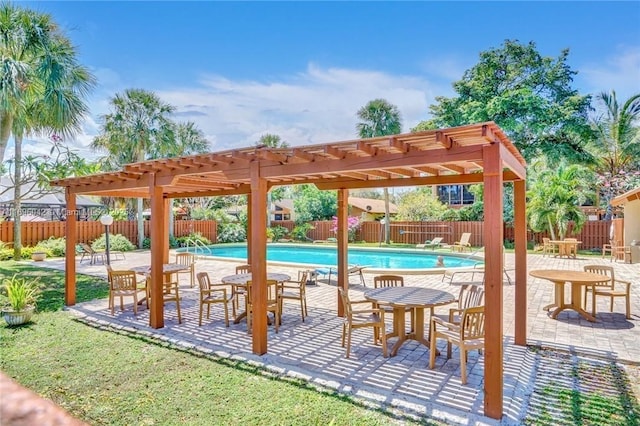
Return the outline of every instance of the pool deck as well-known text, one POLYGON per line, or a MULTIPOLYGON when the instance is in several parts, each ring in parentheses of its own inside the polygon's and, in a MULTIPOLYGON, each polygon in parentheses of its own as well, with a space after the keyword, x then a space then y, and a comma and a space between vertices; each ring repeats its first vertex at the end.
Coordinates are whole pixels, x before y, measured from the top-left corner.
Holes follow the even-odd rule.
MULTIPOLYGON (((513 345, 514 301, 515 286, 504 282, 504 416, 501 422, 483 416, 483 357, 474 352, 469 353, 467 386, 460 383, 459 361, 456 348, 451 360, 442 355, 438 356, 435 370, 428 369, 429 350, 413 341, 402 346, 395 357, 383 359, 379 346, 373 345, 370 331, 355 330, 351 358, 346 359, 340 343, 342 322, 337 315, 337 295, 335 279, 330 283, 320 277, 318 285, 307 286, 308 316, 302 323, 299 307, 295 302, 285 302, 282 325, 278 334, 269 326, 268 354, 258 357, 251 352, 251 336, 247 334, 245 321, 224 328, 220 306, 212 306, 212 318, 198 327, 197 287, 191 288, 186 277, 181 281, 183 323, 178 325, 172 302, 165 307, 165 327, 157 330, 148 327, 148 311, 143 308, 136 318, 132 312, 130 304, 113 316, 108 312, 106 299, 82 303, 68 309, 94 326, 157 338, 180 347, 212 355, 245 360, 260 364, 273 373, 306 379, 314 384, 354 396, 369 405, 383 407, 405 416, 424 416, 450 424, 475 425, 520 424, 530 410, 537 386, 562 374, 571 374, 571 364, 584 360, 591 362, 619 362, 631 369, 640 364, 640 264, 612 263, 607 259, 581 257, 568 259, 528 255, 528 269, 555 269, 580 270, 587 264, 613 265, 619 278, 633 281, 631 300, 632 319, 625 319, 623 298, 616 298, 613 314, 609 312, 607 298, 598 298, 597 322, 587 322, 574 311, 563 311, 555 321, 541 308, 553 300, 553 286, 550 282, 528 276, 527 336, 528 344, 551 348, 567 355, 570 362, 549 369, 540 352, 513 345)), ((406 275, 405 285, 442 289, 457 295, 461 283, 470 282, 471 275, 457 274, 453 283, 439 275, 406 275)), ((195 270, 208 272, 213 280, 233 273, 238 262, 198 259, 195 270)), ((114 269, 150 264, 149 251, 126 253, 126 260, 111 262, 114 269)), ((77 263, 77 272, 105 276, 104 265, 90 265, 77 263)), ((284 272, 296 278, 299 267, 269 266, 269 272, 284 272)), ((352 277, 351 298, 358 299, 364 288, 352 277)), ((64 260, 52 259, 37 264, 64 270, 64 260)), ((507 270, 513 267, 513 253, 505 256, 507 270)), ((365 271, 365 279, 370 289, 374 275, 365 271)))

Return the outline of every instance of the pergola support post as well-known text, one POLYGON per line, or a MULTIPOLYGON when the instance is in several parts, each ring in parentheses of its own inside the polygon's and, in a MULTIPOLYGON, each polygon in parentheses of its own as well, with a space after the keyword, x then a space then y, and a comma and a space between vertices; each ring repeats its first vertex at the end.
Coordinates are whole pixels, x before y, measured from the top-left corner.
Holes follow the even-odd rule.
MULTIPOLYGON (((337 206, 338 213, 337 218, 337 264, 338 272, 337 277, 338 281, 337 288, 347 291, 349 286, 348 277, 348 195, 349 191, 346 189, 338 189, 337 206)), ((338 316, 344 317, 344 307, 338 291, 338 316)))
POLYGON ((250 194, 247 198, 247 235, 246 233, 247 239, 247 264, 252 265, 252 254, 251 249, 252 245, 251 240, 251 236, 253 235, 252 228, 252 198, 250 194))
POLYGON ((149 178, 149 192, 151 195, 151 215, 150 228, 151 250, 151 261, 150 288, 150 326, 155 329, 164 327, 163 266, 166 228, 165 213, 165 208, 166 204, 163 194, 162 187, 157 186, 155 173, 150 173, 149 178))
POLYGON ((267 315, 266 304, 267 298, 266 275, 266 216, 267 180, 260 176, 260 166, 258 161, 253 161, 250 166, 251 174, 251 190, 250 197, 251 213, 250 217, 251 229, 250 241, 251 239, 250 252, 251 266, 252 275, 251 294, 252 311, 251 315, 252 323, 252 345, 253 353, 260 355, 267 353, 267 315))
POLYGON ((172 200, 165 197, 164 202, 164 212, 163 221, 167 227, 163 237, 163 247, 162 254, 163 264, 169 263, 169 253, 170 247, 169 240, 171 232, 169 231, 173 225, 172 222, 173 215, 172 214, 172 200))
POLYGON ((70 306, 75 305, 76 301, 76 262, 75 264, 77 231, 76 227, 77 217, 76 194, 71 192, 70 187, 65 187, 66 209, 65 235, 66 239, 65 246, 66 251, 65 262, 65 305, 70 306))
POLYGON ((524 180, 514 181, 514 232, 515 256, 515 345, 526 346, 527 336, 527 254, 526 202, 526 186, 524 180))
POLYGON ((484 412, 487 416, 498 419, 502 418, 503 404, 503 278, 503 192, 502 163, 499 143, 493 143, 483 147, 484 175, 484 205, 491 207, 484 210, 485 275, 485 349, 484 412))

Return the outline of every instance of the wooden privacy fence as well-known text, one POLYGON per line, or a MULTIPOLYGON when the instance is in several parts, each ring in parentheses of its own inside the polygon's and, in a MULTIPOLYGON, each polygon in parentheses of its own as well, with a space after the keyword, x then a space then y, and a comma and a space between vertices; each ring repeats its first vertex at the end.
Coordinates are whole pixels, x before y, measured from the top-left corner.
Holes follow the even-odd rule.
MULTIPOLYGON (((22 223, 22 246, 34 246, 40 241, 53 237, 57 238, 65 236, 66 222, 54 221, 22 223)), ((174 225, 174 236, 178 237, 187 235, 193 232, 198 232, 213 242, 217 241, 217 227, 215 221, 195 221, 175 220, 174 225)), ((104 225, 97 221, 78 221, 77 226, 77 242, 89 243, 100 237, 105 231, 104 225)), ((114 221, 109 230, 111 234, 121 234, 135 244, 137 240, 137 221, 114 221)), ((1 222, 0 227, 0 242, 14 242, 13 222, 1 222)), ((144 221, 145 238, 150 235, 149 221, 144 221)))
MULTIPOLYGON (((443 241, 450 244, 460 239, 462 233, 471 232, 471 245, 478 247, 484 245, 483 238, 484 222, 392 222, 390 238, 394 243, 417 244, 438 237, 443 237, 443 241)), ((579 233, 573 234, 573 224, 569 225, 567 236, 574 237, 581 241, 580 249, 591 249, 600 248, 609 241, 611 221, 588 221, 579 233)), ((22 245, 27 246, 34 246, 40 241, 53 237, 64 237, 66 222, 48 221, 46 222, 22 222, 22 245)), ((187 235, 193 232, 198 232, 213 242, 217 242, 217 227, 215 221, 175 220, 174 225, 174 236, 178 237, 187 235)), ((377 242, 385 240, 383 226, 379 221, 362 222, 360 228, 356 233, 356 241, 377 242)), ((104 226, 98 221, 82 221, 77 223, 78 242, 91 242, 104 233, 104 226)), ((315 221, 310 224, 315 228, 307 233, 307 237, 312 240, 325 240, 330 237, 335 237, 332 221, 315 221)), ((110 233, 123 235, 133 242, 137 242, 137 221, 115 221, 110 228, 110 233)), ((0 242, 13 242, 13 222, 1 222, 0 227, 0 242)), ((549 237, 548 233, 527 231, 527 240, 536 244, 542 243, 542 237, 549 237)), ((271 226, 282 226, 291 231, 295 226, 294 221, 272 221, 271 226)), ((505 223, 503 231, 505 241, 513 241, 513 228, 505 223)), ((144 221, 145 236, 149 236, 149 221, 144 221)))
MULTIPOLYGON (((471 236, 470 242, 474 246, 479 247, 484 245, 484 222, 443 222, 392 222, 390 232, 390 240, 395 243, 414 244, 423 243, 436 237, 443 237, 443 241, 450 244, 459 240, 463 233, 470 232, 471 236)), ((581 241, 580 249, 599 249, 605 244, 609 242, 609 236, 611 221, 588 221, 579 233, 573 233, 573 223, 569 223, 567 237, 574 237, 581 241)), ((384 241, 384 232, 383 225, 376 221, 363 222, 356 234, 356 241, 375 242, 384 241)), ((335 237, 335 233, 330 230, 333 226, 333 221, 316 221, 310 223, 316 228, 306 233, 311 240, 325 240, 330 237, 335 237)), ((543 237, 550 237, 547 232, 539 232, 527 231, 527 241, 537 244, 541 243, 543 237)), ((514 231, 511 225, 505 223, 503 229, 504 241, 514 241, 514 231)), ((291 231, 296 224, 292 221, 272 221, 271 226, 283 226, 291 231)))

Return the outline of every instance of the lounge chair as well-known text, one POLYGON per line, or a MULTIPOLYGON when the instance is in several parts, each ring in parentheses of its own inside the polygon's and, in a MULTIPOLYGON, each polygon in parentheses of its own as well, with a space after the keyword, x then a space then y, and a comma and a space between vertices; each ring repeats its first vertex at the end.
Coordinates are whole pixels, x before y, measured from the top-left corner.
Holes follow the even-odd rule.
POLYGON ((453 252, 454 251, 458 251, 462 252, 466 249, 471 250, 471 245, 469 241, 471 236, 471 233, 463 233, 459 241, 455 242, 454 243, 451 247, 453 252))
MULTIPOLYGON (((84 243, 80 243, 81 255, 80 264, 86 256, 90 259, 90 264, 94 264, 98 259, 101 259, 102 263, 106 263, 106 252, 101 250, 102 251, 97 251, 92 248, 89 244, 84 243)), ((124 253, 120 251, 109 250, 110 260, 116 260, 120 255, 124 261, 125 258, 124 253)))
POLYGON ((418 244, 417 243, 416 248, 421 248, 426 249, 427 247, 433 250, 440 247, 444 245, 444 243, 442 243, 443 237, 437 237, 431 240, 426 240, 424 244, 418 244))
MULTIPOLYGON (((363 274, 363 269, 367 267, 366 266, 354 265, 350 265, 347 271, 348 276, 355 275, 359 275, 360 279, 362 285, 366 287, 366 285, 363 274)), ((330 266, 328 274, 329 276, 328 280, 330 284, 331 281, 331 275, 335 273, 337 275, 338 271, 337 267, 331 267, 330 266)))

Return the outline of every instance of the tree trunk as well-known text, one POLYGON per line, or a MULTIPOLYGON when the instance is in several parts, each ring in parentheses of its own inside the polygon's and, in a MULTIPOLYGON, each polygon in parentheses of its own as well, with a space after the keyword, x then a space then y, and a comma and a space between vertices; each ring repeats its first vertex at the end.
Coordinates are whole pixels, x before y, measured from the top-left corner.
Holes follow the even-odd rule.
POLYGON ((555 230, 552 223, 551 219, 549 217, 548 222, 549 230, 551 235, 551 239, 554 240, 556 240, 555 230))
POLYGON ((0 120, 0 165, 4 160, 5 153, 9 138, 11 134, 11 130, 13 125, 13 115, 9 114, 3 114, 0 120))
POLYGON ((388 246, 390 243, 390 229, 389 206, 389 195, 388 188, 384 188, 383 190, 384 194, 385 210, 385 242, 388 246))
POLYGON ((22 173, 22 140, 23 138, 21 134, 14 134, 15 153, 14 164, 15 169, 14 170, 14 209, 13 213, 14 227, 14 260, 21 260, 21 251, 22 245, 21 236, 21 199, 22 195, 21 191, 22 173))

